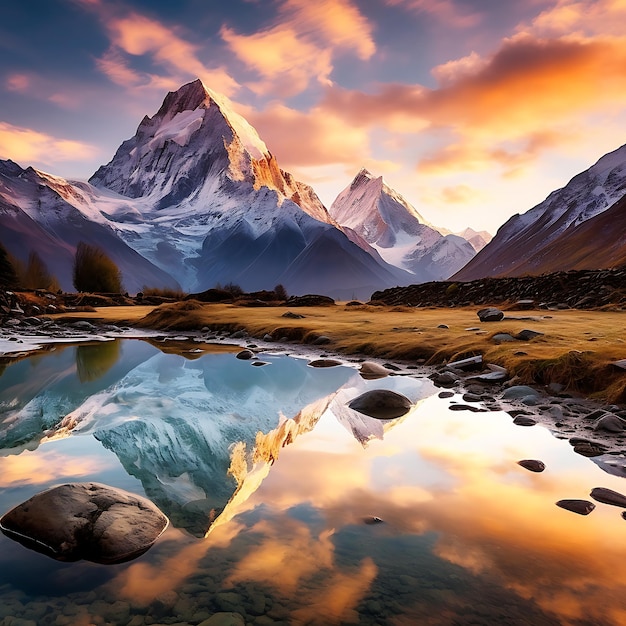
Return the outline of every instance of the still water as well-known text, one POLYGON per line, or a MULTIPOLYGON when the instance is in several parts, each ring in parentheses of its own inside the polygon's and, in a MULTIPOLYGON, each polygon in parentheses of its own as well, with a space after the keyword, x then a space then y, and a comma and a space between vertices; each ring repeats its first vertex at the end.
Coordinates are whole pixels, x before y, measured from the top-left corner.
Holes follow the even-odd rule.
POLYGON ((148 552, 132 562, 115 565, 57 562, 0 535, 0 626, 119 624, 200 624, 220 612, 209 624, 626 624, 626 524, 617 508, 601 504, 586 518, 559 508, 553 503, 564 498, 586 498, 594 486, 626 491, 624 479, 609 474, 540 427, 518 427, 504 411, 474 413, 447 410, 461 398, 441 399, 429 380, 400 376, 365 382, 352 367, 312 368, 305 359, 262 353, 263 367, 235 358, 234 353, 165 353, 149 343, 131 340, 61 348, 8 365, 0 376, 0 514, 50 486, 65 482, 97 481, 149 497, 170 518, 171 526, 148 552), (414 408, 402 418, 382 422, 352 411, 345 404, 365 390, 388 388, 410 397, 414 408), (542 459, 546 471, 536 475, 516 465, 521 459, 542 459), (369 525, 372 515, 384 521, 369 525))

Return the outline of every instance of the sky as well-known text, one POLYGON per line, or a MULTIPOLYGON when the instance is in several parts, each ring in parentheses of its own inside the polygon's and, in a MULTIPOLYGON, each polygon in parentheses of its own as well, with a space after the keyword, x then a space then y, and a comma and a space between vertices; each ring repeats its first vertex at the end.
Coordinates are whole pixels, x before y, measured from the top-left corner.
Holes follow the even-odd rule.
POLYGON ((87 179, 102 164, 108 162, 121 142, 133 136, 142 117, 156 113, 166 93, 199 76, 206 86, 229 97, 237 110, 255 127, 282 168, 313 187, 327 207, 363 166, 381 176, 431 223, 457 231, 469 226, 494 232, 513 214, 525 212, 603 155, 626 143, 626 0, 202 0, 33 0, 3 3, 0 25, 0 157, 68 178, 87 179))

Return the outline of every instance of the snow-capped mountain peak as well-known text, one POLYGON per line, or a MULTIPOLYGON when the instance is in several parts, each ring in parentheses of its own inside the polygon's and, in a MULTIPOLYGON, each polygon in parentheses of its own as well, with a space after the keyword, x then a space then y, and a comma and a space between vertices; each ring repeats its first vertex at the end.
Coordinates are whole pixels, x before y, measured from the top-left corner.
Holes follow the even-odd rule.
POLYGON ((334 201, 329 211, 332 217, 342 226, 351 229, 373 246, 387 262, 411 271, 415 276, 416 281, 440 280, 448 277, 463 266, 474 254, 473 248, 461 238, 450 235, 444 236, 425 221, 415 208, 398 193, 385 183, 382 176, 377 177, 363 167, 350 184, 334 201))

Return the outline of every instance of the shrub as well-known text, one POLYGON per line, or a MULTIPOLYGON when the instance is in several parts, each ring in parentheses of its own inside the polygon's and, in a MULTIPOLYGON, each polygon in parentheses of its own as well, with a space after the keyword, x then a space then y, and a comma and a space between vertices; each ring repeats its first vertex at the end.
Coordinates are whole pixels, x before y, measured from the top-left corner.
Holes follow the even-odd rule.
POLYGON ((224 285, 223 289, 228 292, 234 296, 239 296, 244 294, 244 292, 240 285, 230 282, 225 285, 224 285))
POLYGON ((73 285, 79 291, 114 293, 122 293, 123 289, 120 270, 101 248, 86 243, 81 241, 77 246, 73 272, 73 285))
POLYGON ((285 288, 282 284, 277 284, 274 288, 274 293, 276 294, 276 298, 279 300, 283 300, 284 301, 288 299, 288 294, 285 288))
MULTIPOLYGON (((154 296, 179 300, 183 300, 188 294, 179 289, 150 287, 143 285, 142 297, 150 297, 154 296)), ((141 294, 137 294, 138 297, 141 294)))

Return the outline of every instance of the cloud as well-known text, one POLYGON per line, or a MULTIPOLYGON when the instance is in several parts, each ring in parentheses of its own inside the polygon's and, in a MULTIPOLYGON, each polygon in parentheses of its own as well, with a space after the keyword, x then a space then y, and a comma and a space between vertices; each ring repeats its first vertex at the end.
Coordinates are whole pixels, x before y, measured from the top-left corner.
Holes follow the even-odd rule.
POLYGON ((369 138, 366 130, 349 124, 342 118, 335 115, 328 115, 315 109, 308 112, 299 111, 280 104, 275 104, 262 111, 246 110, 246 117, 262 136, 267 137, 269 149, 286 168, 343 163, 360 164, 369 153, 369 138))
POLYGON ((465 204, 469 202, 473 202, 481 198, 484 194, 480 191, 467 185, 461 185, 446 187, 442 188, 442 198, 445 203, 450 204, 465 204))
POLYGON ((31 80, 29 76, 25 74, 16 73, 8 76, 5 82, 6 87, 9 91, 20 92, 26 92, 31 84, 31 80))
POLYGON ((452 0, 385 0, 385 3, 390 6, 399 6, 414 12, 428 15, 438 20, 447 26, 451 26, 459 28, 465 28, 473 26, 480 22, 481 18, 480 14, 476 12, 467 12, 462 9, 452 0))
POLYGON ((14 73, 9 75, 5 81, 5 87, 8 91, 18 93, 29 97, 51 102, 62 108, 69 109, 78 109, 83 99, 83 94, 73 86, 65 86, 65 91, 60 91, 58 81, 31 72, 29 73, 14 73))
POLYGON ((366 127, 391 125, 403 117, 410 119, 419 127, 446 132, 456 138, 447 147, 437 149, 423 160, 422 166, 431 171, 440 166, 476 169, 501 163, 508 173, 513 165, 521 167, 560 142, 569 140, 589 114, 612 115, 626 105, 626 74, 622 71, 626 61, 626 38, 615 37, 540 39, 524 32, 504 41, 496 53, 484 60, 474 54, 458 63, 437 67, 433 73, 443 81, 437 88, 428 89, 420 85, 391 84, 380 87, 377 93, 371 94, 334 88, 328 90, 320 109, 366 127))
POLYGON ((75 0, 83 9, 94 12, 106 30, 111 42, 109 50, 96 61, 96 66, 116 84, 129 88, 144 87, 162 90, 164 87, 171 88, 191 78, 199 78, 216 90, 230 96, 239 89, 239 85, 223 66, 209 66, 200 59, 201 46, 187 41, 181 27, 170 26, 136 11, 130 11, 122 5, 107 4, 98 0, 75 0), (147 57, 166 73, 158 74, 135 70, 130 64, 132 57, 147 57))
POLYGON ((230 49, 245 66, 259 74, 263 80, 249 83, 249 87, 258 93, 277 93, 283 96, 290 96, 304 91, 312 80, 325 85, 331 84, 334 56, 340 52, 353 52, 362 60, 370 60, 376 49, 372 34, 373 27, 350 0, 322 0, 312 3, 307 0, 284 0, 280 5, 275 23, 264 30, 249 34, 240 34, 225 25, 221 30, 221 36, 230 49))
POLYGON ((53 164, 57 161, 66 161, 93 158, 98 152, 95 147, 82 142, 55 137, 32 129, 15 126, 4 122, 0 122, 0 157, 27 163, 37 161, 47 164, 53 164))

